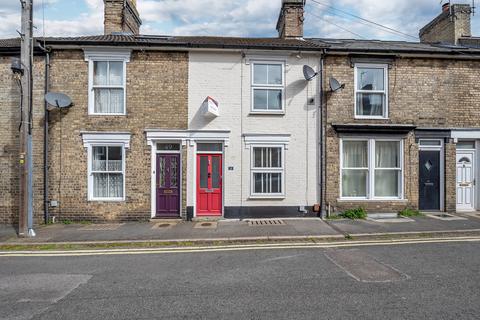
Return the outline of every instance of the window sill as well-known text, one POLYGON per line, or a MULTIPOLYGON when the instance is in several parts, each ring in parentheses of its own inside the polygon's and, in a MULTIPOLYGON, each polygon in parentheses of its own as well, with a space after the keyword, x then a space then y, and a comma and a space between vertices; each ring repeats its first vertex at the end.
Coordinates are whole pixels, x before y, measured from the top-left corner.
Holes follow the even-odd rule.
POLYGON ((281 116, 285 115, 285 111, 251 111, 250 110, 249 115, 272 115, 281 116))
POLYGON ((92 116, 98 117, 103 116, 120 116, 118 117, 123 116, 121 117, 128 115, 125 113, 120 113, 122 114, 118 113, 119 114, 115 113, 90 113, 87 115, 92 116))
POLYGON ((374 120, 389 120, 389 117, 377 116, 356 116, 353 118, 363 120, 369 120, 367 119, 374 120))
POLYGON ((338 197, 337 202, 397 202, 401 203, 410 201, 408 199, 388 198, 375 198, 371 199, 363 198, 339 198, 338 197))
POLYGON ((126 200, 122 198, 117 198, 119 199, 113 198, 100 198, 96 199, 89 199, 88 202, 99 203, 105 203, 103 202, 112 203, 116 203, 125 202, 126 200))
POLYGON ((285 195, 250 195, 248 199, 251 200, 281 200, 285 199, 285 195))

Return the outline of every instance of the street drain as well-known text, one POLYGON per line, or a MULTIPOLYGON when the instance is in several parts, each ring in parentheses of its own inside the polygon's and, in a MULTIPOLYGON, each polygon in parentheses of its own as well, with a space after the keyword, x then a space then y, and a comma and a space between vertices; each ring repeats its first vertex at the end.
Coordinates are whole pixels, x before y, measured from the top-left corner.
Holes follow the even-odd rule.
POLYGON ((254 220, 248 220, 248 225, 251 226, 272 226, 285 225, 285 223, 283 220, 277 219, 256 219, 254 220))

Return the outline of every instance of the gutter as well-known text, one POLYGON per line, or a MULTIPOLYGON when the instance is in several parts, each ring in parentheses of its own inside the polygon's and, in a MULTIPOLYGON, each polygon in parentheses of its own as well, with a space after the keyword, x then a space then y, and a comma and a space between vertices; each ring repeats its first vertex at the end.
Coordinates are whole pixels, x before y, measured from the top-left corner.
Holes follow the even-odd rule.
POLYGON ((324 57, 326 54, 326 49, 322 49, 322 54, 320 60, 320 68, 319 72, 320 78, 319 83, 320 81, 319 100, 320 98, 319 121, 319 141, 320 149, 319 147, 320 171, 319 177, 320 193, 320 218, 324 219, 326 216, 326 190, 325 185, 326 169, 325 160, 326 162, 325 151, 326 148, 325 143, 326 140, 325 137, 326 132, 324 124, 326 115, 324 102, 324 94, 323 90, 324 86, 324 57))
POLYGON ((373 56, 388 56, 396 58, 414 58, 437 59, 464 60, 480 60, 480 52, 475 54, 467 53, 448 54, 444 53, 440 54, 428 53, 390 53, 378 51, 370 51, 366 50, 364 51, 331 51, 325 54, 325 56, 348 56, 352 55, 373 56))
MULTIPOLYGON (((44 179, 43 188, 43 193, 44 221, 45 225, 49 223, 49 178, 48 180, 49 158, 48 154, 49 148, 49 117, 48 104, 44 98, 44 150, 44 154, 43 181, 44 179)), ((49 79, 50 69, 50 49, 44 48, 39 42, 38 45, 45 54, 45 73, 44 92, 46 95, 49 91, 50 83, 49 79)))

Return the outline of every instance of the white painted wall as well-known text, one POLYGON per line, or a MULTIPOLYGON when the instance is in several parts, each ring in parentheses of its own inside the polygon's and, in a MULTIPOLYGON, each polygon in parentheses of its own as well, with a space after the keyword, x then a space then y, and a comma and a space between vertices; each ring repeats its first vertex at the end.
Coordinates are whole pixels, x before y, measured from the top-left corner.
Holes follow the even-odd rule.
MULTIPOLYGON (((286 76, 286 98, 285 115, 251 115, 251 65, 249 61, 254 56, 249 54, 243 59, 241 52, 190 52, 189 75, 189 130, 231 130, 229 144, 225 149, 224 160, 224 206, 291 206, 312 205, 319 202, 317 179, 318 151, 317 147, 318 141, 318 78, 308 83, 304 79, 302 71, 303 65, 308 64, 317 71, 320 59, 319 55, 302 54, 299 58, 297 52, 282 55, 287 61, 285 70, 286 76), (259 200, 250 200, 250 151, 245 145, 242 134, 291 134, 290 141, 285 154, 285 198, 280 200, 265 199, 259 200), (207 95, 219 101, 220 116, 212 119, 204 117, 200 109, 207 95), (316 98, 315 104, 308 104, 308 98, 316 98), (235 167, 233 171, 226 170, 231 166, 235 167)), ((187 181, 187 206, 195 206, 196 178, 195 171, 195 146, 189 145, 187 181)), ((273 56, 261 54, 268 61, 273 56)), ((255 53, 255 59, 261 56, 255 53)))

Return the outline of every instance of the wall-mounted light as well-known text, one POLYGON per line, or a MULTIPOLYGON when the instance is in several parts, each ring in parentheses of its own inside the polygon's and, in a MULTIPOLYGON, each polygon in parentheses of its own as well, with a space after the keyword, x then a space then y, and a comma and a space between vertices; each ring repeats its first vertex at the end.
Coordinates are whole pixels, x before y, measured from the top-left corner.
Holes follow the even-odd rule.
POLYGON ((24 72, 20 58, 14 57, 11 60, 11 70, 12 70, 14 74, 19 74, 19 75, 23 76, 24 72))

